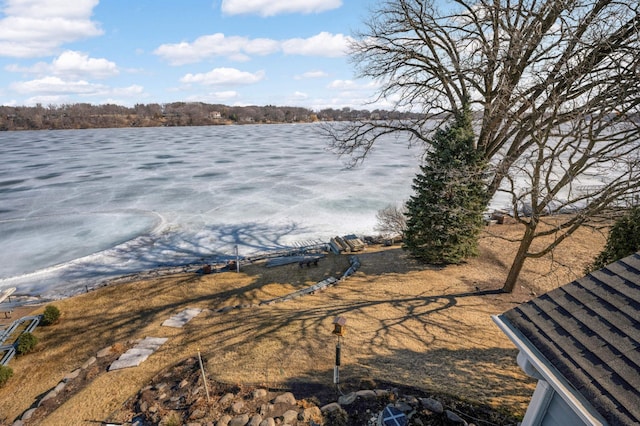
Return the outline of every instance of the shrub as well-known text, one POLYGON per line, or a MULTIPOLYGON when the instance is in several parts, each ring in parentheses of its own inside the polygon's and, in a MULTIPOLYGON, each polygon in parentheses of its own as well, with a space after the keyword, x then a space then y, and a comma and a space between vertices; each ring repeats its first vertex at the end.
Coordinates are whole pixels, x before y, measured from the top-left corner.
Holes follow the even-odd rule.
POLYGON ((4 386, 9 379, 13 375, 13 371, 10 367, 6 366, 0 365, 0 387, 4 386))
POLYGON ((18 338, 16 350, 19 355, 23 355, 28 353, 32 351, 38 342, 38 340, 36 336, 29 332, 25 332, 18 338))
POLYGON ((342 408, 338 408, 328 412, 324 414, 325 425, 330 426, 347 426, 349 423, 349 416, 347 412, 342 408))
POLYGON ((40 323, 44 326, 48 326, 57 322, 60 316, 60 310, 56 306, 52 305, 47 305, 43 314, 42 319, 40 323))

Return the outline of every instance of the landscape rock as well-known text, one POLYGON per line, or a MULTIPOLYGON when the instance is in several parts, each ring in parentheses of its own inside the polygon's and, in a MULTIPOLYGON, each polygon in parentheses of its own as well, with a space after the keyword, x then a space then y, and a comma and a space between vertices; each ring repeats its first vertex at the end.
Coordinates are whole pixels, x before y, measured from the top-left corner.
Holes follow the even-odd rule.
POLYGON ((297 401, 296 400, 295 396, 290 392, 286 392, 277 396, 273 401, 274 404, 282 403, 286 404, 295 405, 297 401))
POLYGON ((437 414, 441 414, 444 412, 444 408, 442 404, 438 401, 432 398, 421 398, 420 401, 423 408, 429 411, 437 414))
POLYGON ((21 418, 22 421, 28 420, 32 417, 36 410, 36 408, 32 408, 26 411, 25 411, 21 418))
POLYGON ((252 398, 255 400, 259 400, 267 398, 268 394, 267 390, 265 389, 255 389, 252 394, 252 398))
POLYGON ((291 424, 297 421, 298 416, 298 412, 295 410, 287 410, 283 415, 283 423, 286 424, 291 424))
POLYGON ((363 398, 366 399, 375 399, 377 395, 375 391, 371 390, 361 390, 356 392, 357 397, 363 398))
POLYGON ((216 422, 216 426, 228 426, 228 425, 231 420, 231 416, 227 415, 224 415, 220 417, 220 419, 216 422))
POLYGON ((235 395, 232 393, 228 393, 224 395, 220 398, 219 404, 223 405, 231 401, 235 398, 235 395))
POLYGON ((235 401, 231 406, 231 411, 236 414, 240 414, 242 413, 245 406, 244 402, 242 401, 235 401))
POLYGON ((455 413, 449 410, 445 410, 445 414, 448 420, 453 423, 456 424, 467 425, 467 422, 455 413))
POLYGON ((81 371, 81 369, 76 369, 64 376, 65 377, 61 380, 66 383, 78 377, 81 371))
POLYGON ((321 412, 324 413, 335 411, 341 409, 341 405, 336 402, 335 402, 324 405, 325 406, 321 407, 321 412))
POLYGON ((109 345, 109 347, 104 348, 97 353, 96 357, 98 358, 102 358, 112 354, 112 349, 109 345))
POLYGON ((97 361, 97 358, 94 356, 92 356, 81 366, 81 369, 86 369, 97 361))
POLYGON ((352 404, 357 399, 357 395, 354 391, 345 395, 341 395, 338 399, 338 403, 343 406, 352 404))
POLYGON ((228 426, 246 426, 249 421, 249 415, 247 414, 242 414, 242 415, 234 417, 229 421, 228 426))
POLYGON ((272 418, 266 418, 261 422, 259 426, 276 426, 275 420, 272 418))
POLYGON ((252 416, 248 424, 248 426, 260 426, 263 420, 262 416, 258 414, 256 414, 252 416))

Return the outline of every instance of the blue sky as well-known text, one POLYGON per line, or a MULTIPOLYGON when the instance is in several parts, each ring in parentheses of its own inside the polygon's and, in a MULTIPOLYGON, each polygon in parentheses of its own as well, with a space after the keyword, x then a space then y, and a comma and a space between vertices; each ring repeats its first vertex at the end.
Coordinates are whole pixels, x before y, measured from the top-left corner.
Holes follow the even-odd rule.
POLYGON ((177 101, 196 101, 234 105, 260 105, 299 106, 318 110, 324 108, 392 108, 385 104, 365 105, 375 93, 374 82, 355 79, 354 70, 346 55, 348 41, 367 17, 375 0, 0 0, 0 105, 57 105, 82 102, 96 104, 113 103, 130 106, 139 103, 165 103, 177 101))

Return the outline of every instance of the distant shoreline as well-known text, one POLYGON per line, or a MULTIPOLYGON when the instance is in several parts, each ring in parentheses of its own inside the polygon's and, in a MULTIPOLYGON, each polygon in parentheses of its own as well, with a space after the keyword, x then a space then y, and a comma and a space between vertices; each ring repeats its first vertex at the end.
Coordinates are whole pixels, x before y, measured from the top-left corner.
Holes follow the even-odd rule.
POLYGON ((0 131, 37 130, 53 130, 150 127, 182 127, 245 124, 297 124, 327 121, 394 120, 414 119, 421 116, 415 113, 378 110, 357 110, 349 108, 337 109, 328 108, 320 111, 315 111, 301 107, 281 106, 232 106, 194 102, 176 102, 164 104, 139 104, 134 107, 128 107, 110 104, 103 105, 77 104, 45 107, 38 105, 31 107, 24 106, 16 107, 0 105, 0 131))

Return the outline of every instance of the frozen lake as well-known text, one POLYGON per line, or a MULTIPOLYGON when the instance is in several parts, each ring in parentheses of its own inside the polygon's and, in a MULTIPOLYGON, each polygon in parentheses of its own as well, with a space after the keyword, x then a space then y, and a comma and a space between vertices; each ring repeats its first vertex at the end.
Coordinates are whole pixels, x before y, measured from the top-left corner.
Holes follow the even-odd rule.
POLYGON ((237 244, 241 255, 288 247, 304 241, 327 240, 334 235, 374 233, 377 211, 389 204, 399 204, 412 194, 411 183, 418 170, 420 149, 407 149, 407 141, 390 137, 387 143, 380 144, 364 164, 354 169, 345 168, 343 160, 327 150, 327 142, 317 132, 317 125, 274 125, 8 132, 0 134, 0 288, 17 287, 17 293, 52 298, 64 297, 81 291, 111 277, 160 267, 215 260, 218 256, 231 256, 237 244))

